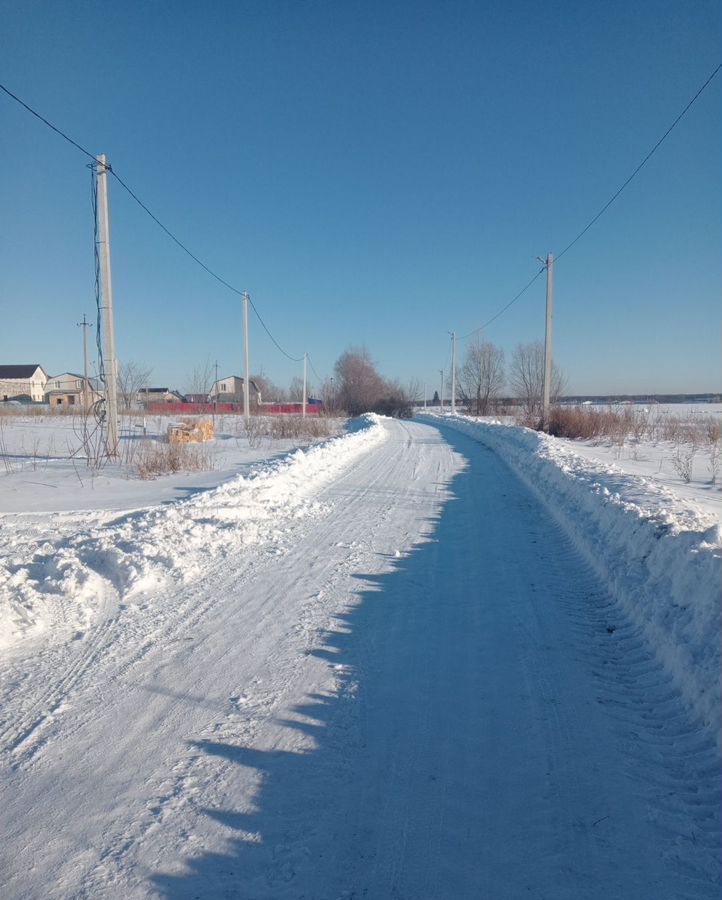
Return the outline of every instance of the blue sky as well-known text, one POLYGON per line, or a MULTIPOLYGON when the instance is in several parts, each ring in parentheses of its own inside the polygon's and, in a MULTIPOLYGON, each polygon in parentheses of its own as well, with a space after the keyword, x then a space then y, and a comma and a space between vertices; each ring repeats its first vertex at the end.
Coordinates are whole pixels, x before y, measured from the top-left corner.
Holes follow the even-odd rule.
MULTIPOLYGON (((348 344, 366 344, 385 375, 435 383, 448 358, 448 330, 466 333, 489 318, 523 286, 538 266, 533 257, 564 248, 637 165, 720 61, 721 15, 718 0, 613 2, 319 2, 45 2, 3 0, 0 81, 92 152, 102 152, 156 215, 223 277, 250 293, 277 340, 295 357, 307 350, 317 371, 324 376, 348 344)), ((720 391, 721 180, 720 75, 636 178, 588 234, 560 261, 555 272, 555 355, 573 393, 720 391)), ((50 373, 82 367, 81 317, 94 315, 90 177, 83 156, 3 95, 0 99, 0 182, 4 230, 0 248, 1 362, 40 362, 50 373)), ((191 262, 111 180, 110 208, 118 357, 154 367, 153 382, 183 389, 193 368, 210 356, 225 374, 241 370, 242 334, 240 301, 191 262)), ((509 354, 517 342, 544 337, 543 277, 486 334, 509 354)), ((252 318, 251 367, 286 385, 301 368, 282 357, 252 318)))

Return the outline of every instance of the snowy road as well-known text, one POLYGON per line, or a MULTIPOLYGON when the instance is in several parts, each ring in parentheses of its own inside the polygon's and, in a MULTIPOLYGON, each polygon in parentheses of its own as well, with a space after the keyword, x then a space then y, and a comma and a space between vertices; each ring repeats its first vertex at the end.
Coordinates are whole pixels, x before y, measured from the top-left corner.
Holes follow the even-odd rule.
POLYGON ((210 559, 201 579, 185 586, 167 584, 133 610, 108 606, 85 641, 26 662, 28 673, 3 694, 0 893, 3 898, 263 898, 436 900, 544 898, 551 900, 702 898, 718 897, 719 798, 717 754, 709 735, 691 721, 664 672, 552 518, 498 457, 470 437, 442 426, 384 421, 388 436, 319 490, 325 514, 293 524, 281 548, 210 559))

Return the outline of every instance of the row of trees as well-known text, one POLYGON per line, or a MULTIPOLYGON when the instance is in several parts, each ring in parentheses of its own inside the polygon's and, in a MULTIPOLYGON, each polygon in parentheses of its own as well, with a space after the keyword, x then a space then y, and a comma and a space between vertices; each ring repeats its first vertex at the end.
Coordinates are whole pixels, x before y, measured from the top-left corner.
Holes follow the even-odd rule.
MULTIPOLYGON (((541 415, 544 372, 544 345, 540 341, 517 345, 513 351, 507 373, 504 350, 489 342, 478 338, 469 344, 458 374, 458 401, 478 415, 487 415, 493 412, 498 400, 505 395, 511 395, 519 401, 525 415, 530 418, 541 415)), ((564 378, 559 368, 552 364, 551 401, 556 402, 564 389, 564 378)))
MULTIPOLYGON (((541 415, 544 363, 544 348, 542 342, 518 344, 512 353, 507 370, 504 350, 478 337, 469 344, 457 373, 457 402, 476 415, 487 415, 494 412, 500 398, 511 395, 518 400, 526 417, 533 418, 541 415)), ((329 412, 344 411, 351 415, 372 411, 399 416, 410 416, 413 405, 422 400, 419 382, 413 381, 406 385, 383 377, 378 371, 369 351, 364 347, 349 347, 336 361, 333 377, 327 378, 319 385, 307 384, 307 394, 320 398, 329 412)), ((152 370, 142 365, 130 362, 120 366, 118 376, 119 393, 123 404, 129 407, 140 389, 147 386, 152 370)), ((286 391, 274 383, 261 371, 251 376, 258 386, 264 399, 282 402, 286 400, 301 401, 303 394, 303 380, 296 376, 286 391)), ((186 387, 187 394, 209 394, 214 378, 214 367, 207 361, 194 369, 186 387)), ((555 403, 563 391, 564 381, 561 371, 552 365, 551 401, 555 403)), ((447 397, 451 379, 447 379, 447 397)))

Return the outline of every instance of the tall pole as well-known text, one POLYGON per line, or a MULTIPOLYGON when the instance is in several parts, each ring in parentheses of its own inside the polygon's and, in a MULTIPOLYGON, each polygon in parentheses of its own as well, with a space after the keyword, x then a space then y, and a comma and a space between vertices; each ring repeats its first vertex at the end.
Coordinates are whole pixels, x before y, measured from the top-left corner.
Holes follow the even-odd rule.
POLYGON ((87 328, 93 324, 88 322, 84 312, 83 321, 80 323, 76 323, 78 327, 83 327, 83 362, 84 366, 83 373, 83 402, 84 410, 87 410, 89 406, 88 363, 87 348, 87 328))
POLYGON ((306 418, 307 394, 307 352, 304 352, 303 361, 303 384, 302 407, 302 417, 306 418))
POLYGON ((544 359, 543 404, 543 428, 548 428, 551 389, 552 369, 552 330, 553 308, 553 255, 549 253, 546 259, 546 317, 544 359))
POLYGON ((444 398, 444 371, 442 368, 440 371, 441 380, 440 391, 440 401, 441 411, 443 414, 444 398))
POLYGON ((106 452, 109 457, 117 456, 118 450, 117 370, 117 363, 115 351, 112 292, 107 184, 107 168, 105 155, 101 154, 96 157, 97 163, 97 207, 102 299, 100 308, 103 325, 103 370, 104 374, 107 414, 107 435, 106 452))
POLYGON ((215 377, 213 399, 213 421, 215 426, 215 420, 217 408, 217 400, 219 387, 218 382, 218 371, 219 365, 216 359, 215 366, 215 377))
POLYGON ((451 331, 451 355, 452 359, 451 363, 452 367, 451 378, 451 409, 452 415, 455 414, 456 386, 456 337, 455 332, 451 331))
POLYGON ((244 416, 246 423, 248 423, 250 418, 249 362, 249 346, 248 323, 248 293, 243 291, 243 318, 244 340, 244 416))

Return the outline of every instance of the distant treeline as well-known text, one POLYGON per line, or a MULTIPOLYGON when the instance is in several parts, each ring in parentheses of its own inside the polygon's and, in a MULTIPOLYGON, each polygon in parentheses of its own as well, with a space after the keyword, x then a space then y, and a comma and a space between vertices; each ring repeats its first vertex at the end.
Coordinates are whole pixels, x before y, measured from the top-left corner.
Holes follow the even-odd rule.
POLYGON ((599 404, 630 403, 640 404, 649 403, 667 404, 682 403, 722 403, 722 394, 716 393, 707 393, 705 394, 651 394, 629 395, 589 395, 567 396, 562 398, 561 403, 573 403, 590 402, 599 404))
MULTIPOLYGON (((707 393, 705 394, 658 394, 620 395, 571 395, 560 397, 559 404, 577 404, 587 402, 595 404, 616 404, 621 403, 644 404, 663 404, 722 403, 722 394, 707 393)), ((500 397, 494 401, 495 406, 500 407, 521 405, 523 401, 515 397, 500 397)), ((450 406, 451 401, 448 397, 444 399, 444 406, 450 406)), ((423 401, 417 401, 413 404, 418 407, 423 405, 423 401)), ((462 406, 464 402, 457 398, 457 405, 462 406)), ((434 402, 438 405, 438 398, 434 402)), ((433 401, 428 401, 430 405, 433 401)))

